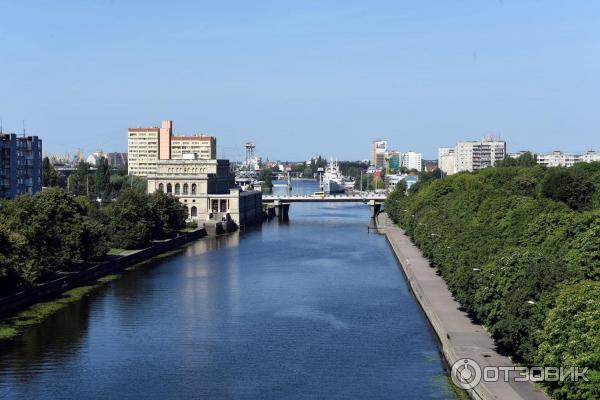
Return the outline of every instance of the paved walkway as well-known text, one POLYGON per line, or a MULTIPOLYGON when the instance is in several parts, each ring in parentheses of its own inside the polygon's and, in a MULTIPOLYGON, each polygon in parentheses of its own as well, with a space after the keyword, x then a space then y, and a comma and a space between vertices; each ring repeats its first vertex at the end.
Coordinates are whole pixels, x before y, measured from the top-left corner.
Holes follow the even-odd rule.
MULTIPOLYGON (((386 236, 408 280, 416 298, 427 316, 440 341, 442 351, 450 367, 457 361, 464 358, 474 360, 482 369, 486 366, 513 366, 511 359, 498 353, 491 337, 481 325, 473 323, 466 313, 459 309, 460 305, 454 299, 445 282, 430 265, 428 261, 400 228, 393 223, 386 213, 382 213, 377 217, 378 231, 386 236)), ((502 381, 502 371, 499 382, 486 382, 482 381, 468 393, 475 399, 489 399, 510 400, 515 399, 538 400, 547 400, 548 398, 544 393, 536 389, 531 382, 514 382, 515 373, 511 374, 508 382, 502 381)))

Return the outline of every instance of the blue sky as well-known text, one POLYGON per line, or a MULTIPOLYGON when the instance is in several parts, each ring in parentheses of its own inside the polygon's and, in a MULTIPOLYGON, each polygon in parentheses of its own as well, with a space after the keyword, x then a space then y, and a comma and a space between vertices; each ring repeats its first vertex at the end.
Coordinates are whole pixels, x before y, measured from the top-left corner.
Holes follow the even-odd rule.
POLYGON ((507 139, 510 152, 524 149, 582 151, 600 146, 600 1, 455 0, 375 1, 136 1, 0 1, 0 113, 5 131, 21 131, 23 119, 28 133, 42 136, 46 152, 85 150, 125 151, 127 126, 154 126, 167 117, 173 120, 176 133, 203 133, 217 136, 221 155, 237 157, 245 141, 255 141, 259 155, 280 160, 303 159, 317 153, 342 159, 367 159, 370 139, 386 138, 395 149, 421 151, 426 158, 434 158, 438 147, 492 133, 507 139))

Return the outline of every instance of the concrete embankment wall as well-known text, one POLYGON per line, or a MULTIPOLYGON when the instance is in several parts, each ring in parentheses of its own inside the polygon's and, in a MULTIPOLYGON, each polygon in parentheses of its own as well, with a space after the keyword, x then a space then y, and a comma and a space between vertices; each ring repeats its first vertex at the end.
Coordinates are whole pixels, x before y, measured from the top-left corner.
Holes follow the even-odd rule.
POLYGON ((182 245, 207 235, 206 230, 202 228, 181 235, 172 239, 155 243, 150 247, 113 259, 96 263, 87 263, 88 267, 84 266, 81 270, 75 271, 48 283, 44 283, 15 294, 0 299, 0 316, 6 316, 36 303, 58 295, 68 290, 91 282, 101 277, 112 273, 119 272, 128 267, 147 260, 162 253, 172 250, 182 245))
MULTIPOLYGON (((485 367, 515 367, 511 359, 499 353, 491 336, 482 326, 472 321, 453 297, 442 277, 438 275, 427 259, 423 257, 419 250, 404 233, 384 212, 377 217, 377 230, 386 236, 388 242, 393 251, 416 298, 438 338, 441 350, 446 362, 451 366, 458 361, 467 359, 475 361, 482 371, 485 367)), ((512 374, 508 381, 485 382, 484 380, 468 392, 471 398, 481 400, 503 399, 549 400, 544 393, 536 389, 531 382, 519 382, 514 380, 516 374, 512 374)))

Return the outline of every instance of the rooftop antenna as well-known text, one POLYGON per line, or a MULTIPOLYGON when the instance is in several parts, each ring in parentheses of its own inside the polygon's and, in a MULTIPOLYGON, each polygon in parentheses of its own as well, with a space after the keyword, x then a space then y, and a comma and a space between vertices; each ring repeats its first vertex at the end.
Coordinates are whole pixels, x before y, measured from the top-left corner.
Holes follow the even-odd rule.
POLYGON ((0 134, 3 134, 3 121, 1 117, 0 120, 0 134))
POLYGON ((23 137, 27 136, 26 135, 25 122, 25 121, 26 120, 22 120, 23 132, 23 137))

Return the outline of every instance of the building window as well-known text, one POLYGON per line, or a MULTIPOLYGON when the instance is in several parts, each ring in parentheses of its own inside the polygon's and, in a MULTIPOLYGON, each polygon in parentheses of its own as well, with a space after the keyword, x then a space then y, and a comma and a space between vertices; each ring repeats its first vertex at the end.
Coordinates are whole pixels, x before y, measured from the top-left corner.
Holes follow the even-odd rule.
POLYGON ((193 206, 192 208, 191 206, 190 213, 191 217, 196 217, 197 215, 197 207, 193 206))
POLYGON ((171 194, 172 192, 172 185, 173 184, 169 183, 167 185, 167 193, 171 194))
POLYGON ((186 182, 183 186, 183 194, 188 194, 188 185, 186 182))
POLYGON ((227 200, 220 200, 220 212, 226 212, 227 210, 227 200))
POLYGON ((180 194, 180 185, 181 184, 177 183, 175 185, 175 194, 178 195, 180 194))
POLYGON ((162 183, 160 183, 158 187, 158 191, 163 192, 164 192, 164 184, 162 183))
POLYGON ((192 183, 191 190, 191 194, 194 195, 196 194, 197 186, 195 183, 193 185, 192 183))

